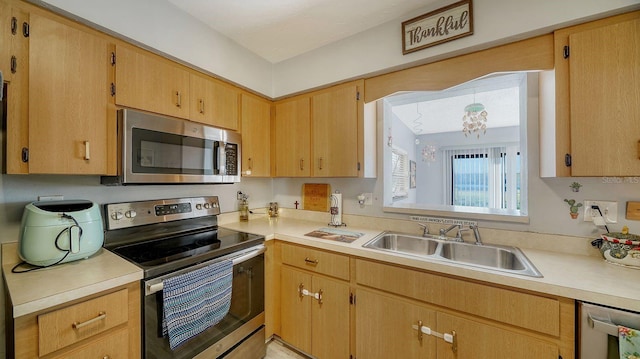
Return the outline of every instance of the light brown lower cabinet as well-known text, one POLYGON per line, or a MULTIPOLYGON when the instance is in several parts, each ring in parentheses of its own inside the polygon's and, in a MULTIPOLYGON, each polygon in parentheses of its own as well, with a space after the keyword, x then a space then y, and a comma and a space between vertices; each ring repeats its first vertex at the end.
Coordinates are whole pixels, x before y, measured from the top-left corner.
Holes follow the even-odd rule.
POLYGON ((139 283, 135 282, 128 285, 39 312, 15 318, 12 324, 13 330, 10 335, 14 340, 7 343, 9 357, 22 358, 128 358, 133 359, 141 357, 141 339, 140 292, 139 283))
POLYGON ((281 330, 280 335, 283 340, 298 349, 319 359, 348 359, 350 355, 350 290, 348 282, 338 280, 310 273, 287 266, 283 266, 281 270, 281 330))
POLYGON ((356 358, 431 358, 500 359, 521 358, 542 359, 575 358, 575 329, 575 304, 571 299, 512 289, 454 277, 366 260, 356 259, 356 279, 357 285, 355 310, 356 324, 356 358))
POLYGON ((452 359, 503 359, 520 358, 543 359, 575 359, 575 303, 573 299, 556 296, 381 262, 308 247, 280 242, 276 249, 280 273, 279 294, 280 324, 275 332, 287 343, 319 359, 328 358, 385 359, 389 358, 452 359))

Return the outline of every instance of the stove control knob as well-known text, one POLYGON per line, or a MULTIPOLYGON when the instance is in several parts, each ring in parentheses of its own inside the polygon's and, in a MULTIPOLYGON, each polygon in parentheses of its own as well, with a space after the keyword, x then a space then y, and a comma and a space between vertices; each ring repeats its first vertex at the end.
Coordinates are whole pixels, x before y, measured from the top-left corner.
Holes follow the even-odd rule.
POLYGON ((196 205, 196 209, 198 210, 202 210, 203 206, 203 205, 199 203, 197 204, 196 205))
POLYGON ((123 218, 123 213, 121 212, 114 212, 111 214, 111 218, 114 220, 119 220, 123 218))
POLYGON ((136 211, 132 210, 128 210, 130 211, 125 212, 125 216, 128 218, 132 218, 136 217, 137 214, 136 211))
POLYGON ((219 206, 217 202, 212 202, 212 208, 218 208, 219 206))
POLYGON ((208 203, 205 203, 204 206, 205 209, 210 209, 211 207, 212 206, 208 203))

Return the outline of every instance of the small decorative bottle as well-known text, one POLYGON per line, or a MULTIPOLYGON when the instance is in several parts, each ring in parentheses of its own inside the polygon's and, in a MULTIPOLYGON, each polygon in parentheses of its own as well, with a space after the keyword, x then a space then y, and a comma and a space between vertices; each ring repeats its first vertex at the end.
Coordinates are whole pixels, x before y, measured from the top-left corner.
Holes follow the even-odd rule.
POLYGON ((248 221, 249 219, 249 210, 247 197, 244 197, 240 200, 239 205, 239 220, 242 221, 248 221))

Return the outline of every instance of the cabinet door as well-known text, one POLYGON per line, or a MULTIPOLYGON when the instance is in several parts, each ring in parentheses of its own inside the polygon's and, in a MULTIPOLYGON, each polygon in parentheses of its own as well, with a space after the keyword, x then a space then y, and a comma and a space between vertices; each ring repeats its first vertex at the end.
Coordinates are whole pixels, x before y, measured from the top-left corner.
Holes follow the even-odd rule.
POLYGON ((437 312, 437 319, 438 332, 451 334, 455 332, 454 343, 448 343, 441 339, 437 340, 437 359, 443 359, 447 358, 484 359, 488 358, 497 359, 525 358, 538 359, 557 359, 559 355, 558 347, 551 343, 535 338, 482 323, 443 313, 437 312))
POLYGON ((30 15, 29 73, 29 172, 35 173, 100 174, 107 174, 109 152, 116 150, 115 146, 108 148, 108 136, 115 135, 116 128, 115 117, 115 110, 109 105, 111 100, 109 89, 110 78, 109 45, 105 39, 36 14, 30 15))
POLYGON ((158 56, 144 52, 125 45, 118 45, 116 57, 116 103, 122 106, 140 109, 172 116, 189 119, 189 72, 158 56))
POLYGON ((6 81, 9 81, 11 75, 10 64, 12 54, 11 51, 11 45, 12 33, 10 30, 12 27, 11 22, 12 14, 10 5, 4 1, 0 1, 0 55, 0 69, 6 81))
POLYGON ((27 174, 29 170, 28 162, 23 160, 23 150, 28 149, 29 143, 29 38, 25 36, 22 30, 23 24, 29 24, 29 13, 19 8, 11 8, 5 3, 0 3, 4 8, 0 10, 3 31, 0 31, 3 37, 2 42, 2 59, 7 61, 0 61, 0 70, 3 70, 4 81, 9 83, 3 97, 7 104, 7 116, 5 146, 6 170, 7 174, 27 174), (11 19, 15 19, 15 33, 9 31, 11 19), (14 66, 15 73, 11 70, 11 61, 14 61, 14 66))
POLYGON ((321 299, 316 299, 309 297, 312 301, 311 329, 312 339, 311 347, 313 356, 322 359, 348 359, 350 355, 350 308, 349 297, 350 291, 347 283, 331 279, 321 276, 313 276, 313 293, 321 293, 321 299))
POLYGON ((357 86, 353 84, 346 87, 340 87, 322 92, 312 97, 313 141, 313 177, 358 177, 358 113, 357 86))
POLYGON ((397 298, 383 295, 366 290, 359 289, 356 296, 357 300, 356 307, 356 357, 373 359, 402 358, 410 359, 417 358, 424 359, 435 358, 436 352, 436 337, 429 335, 423 334, 421 340, 417 330, 412 327, 421 321, 423 326, 428 327, 435 330, 436 313, 433 311, 397 298))
POLYGON ((310 101, 309 97, 301 97, 296 99, 278 103, 276 104, 275 113, 275 152, 276 167, 275 171, 277 177, 309 177, 311 164, 310 161, 310 101))
POLYGON ((246 94, 242 94, 241 114, 242 154, 242 176, 263 177, 269 177, 271 173, 271 102, 246 94))
POLYGON ((238 126, 238 100, 239 92, 234 88, 212 78, 200 75, 190 74, 190 119, 194 121, 209 125, 233 130, 237 130, 238 126))
POLYGON ((640 175, 639 145, 640 131, 640 96, 638 92, 640 85, 640 15, 634 19, 575 33, 569 36, 570 54, 569 58, 570 80, 571 146, 572 154, 571 176, 625 176, 640 175))
POLYGON ((299 296, 299 288, 303 288, 311 291, 312 287, 311 275, 291 268, 283 265, 281 272, 281 331, 280 335, 283 340, 302 351, 311 354, 311 296, 299 296))

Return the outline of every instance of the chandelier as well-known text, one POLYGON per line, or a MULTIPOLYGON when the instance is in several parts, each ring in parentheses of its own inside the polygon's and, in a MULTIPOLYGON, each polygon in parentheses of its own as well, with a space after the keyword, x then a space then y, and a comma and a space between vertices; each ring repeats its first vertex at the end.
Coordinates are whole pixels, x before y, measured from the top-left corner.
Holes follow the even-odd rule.
POLYGON ((435 146, 431 145, 425 145, 422 150, 422 161, 428 163, 437 161, 436 160, 436 153, 437 149, 435 146))
POLYGON ((480 103, 472 103, 464 108, 465 113, 463 117, 463 128, 462 130, 465 135, 466 136, 470 134, 476 134, 479 139, 482 130, 482 134, 486 134, 487 112, 484 106, 480 103))

